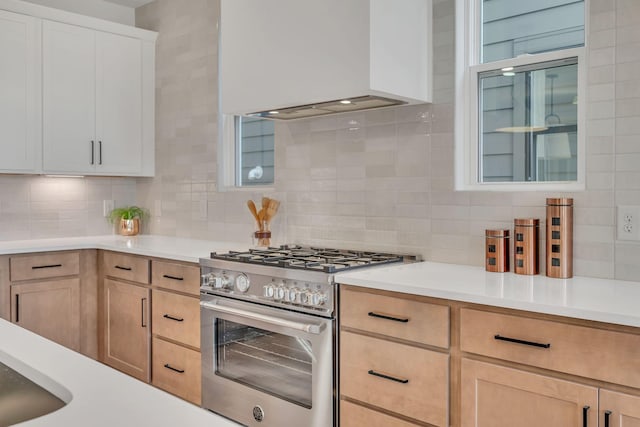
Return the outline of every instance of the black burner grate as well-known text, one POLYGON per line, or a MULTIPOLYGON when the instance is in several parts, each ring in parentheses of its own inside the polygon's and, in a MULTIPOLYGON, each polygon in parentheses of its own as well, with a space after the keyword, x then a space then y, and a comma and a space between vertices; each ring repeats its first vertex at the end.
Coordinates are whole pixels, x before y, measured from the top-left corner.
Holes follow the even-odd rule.
POLYGON ((306 247, 294 245, 282 245, 284 246, 255 249, 251 249, 242 252, 234 251, 219 254, 215 252, 211 252, 211 258, 224 260, 266 265, 285 268, 300 269, 318 271, 326 273, 333 273, 362 267, 401 262, 405 261, 405 257, 401 255, 385 253, 324 248, 306 247))

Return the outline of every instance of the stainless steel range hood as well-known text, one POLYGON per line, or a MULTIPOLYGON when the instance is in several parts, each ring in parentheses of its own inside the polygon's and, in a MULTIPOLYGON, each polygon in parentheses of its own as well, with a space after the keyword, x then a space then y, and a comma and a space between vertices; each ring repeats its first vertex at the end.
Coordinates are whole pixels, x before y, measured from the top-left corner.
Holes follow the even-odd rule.
POLYGON ((257 115, 271 119, 288 120, 398 105, 431 102, 432 91, 431 34, 431 0, 222 0, 221 5, 220 62, 220 83, 223 113, 235 115, 257 115))

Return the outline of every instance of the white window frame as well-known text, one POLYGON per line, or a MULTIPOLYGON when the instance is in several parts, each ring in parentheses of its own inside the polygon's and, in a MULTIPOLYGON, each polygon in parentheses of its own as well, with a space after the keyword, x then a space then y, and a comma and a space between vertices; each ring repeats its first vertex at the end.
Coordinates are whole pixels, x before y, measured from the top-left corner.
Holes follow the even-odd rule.
MULTIPOLYGON (((485 63, 481 62, 481 0, 456 0, 456 31, 456 49, 454 155, 455 161, 455 190, 460 191, 583 191, 585 187, 586 146, 585 142, 586 120, 586 82, 587 51, 584 47, 560 50, 532 55, 522 55, 515 58, 485 63), (508 67, 514 67, 551 61, 574 57, 578 57, 577 152, 577 181, 517 182, 479 182, 479 116, 480 112, 479 101, 478 75, 483 72, 508 67)), ((587 42, 589 9, 589 0, 585 0, 585 47, 587 42)))
POLYGON ((219 121, 218 144, 217 150, 218 156, 218 191, 269 192, 274 190, 275 183, 266 184, 237 186, 237 148, 235 115, 229 115, 220 113, 219 121))

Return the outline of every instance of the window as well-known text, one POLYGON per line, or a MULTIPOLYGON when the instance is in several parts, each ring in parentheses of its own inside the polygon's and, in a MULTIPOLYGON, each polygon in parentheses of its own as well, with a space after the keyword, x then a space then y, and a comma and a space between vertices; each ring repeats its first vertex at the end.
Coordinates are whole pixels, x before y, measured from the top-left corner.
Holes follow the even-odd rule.
POLYGON ((456 47, 456 189, 468 190, 556 189, 573 190, 584 188, 583 96, 584 86, 583 57, 585 34, 585 0, 456 0, 456 47))
POLYGON ((221 189, 227 189, 244 187, 267 186, 274 184, 274 144, 275 130, 273 121, 256 117, 234 116, 223 116, 221 138, 222 142, 219 146, 221 189))

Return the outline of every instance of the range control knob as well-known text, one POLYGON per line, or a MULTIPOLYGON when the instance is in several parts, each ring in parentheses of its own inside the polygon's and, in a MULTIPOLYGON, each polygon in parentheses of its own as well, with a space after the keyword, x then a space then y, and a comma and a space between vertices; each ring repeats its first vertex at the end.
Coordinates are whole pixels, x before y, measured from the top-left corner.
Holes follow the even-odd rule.
POLYGON ((304 291, 300 293, 300 300, 301 304, 307 305, 311 304, 312 294, 310 291, 304 291))
POLYGON ((279 286, 275 288, 275 294, 274 299, 279 300, 284 300, 285 298, 285 290, 286 288, 282 286, 279 286))
POLYGON ((247 292, 250 286, 250 281, 247 275, 243 273, 241 273, 236 276, 235 281, 235 289, 240 292, 243 293, 247 292))
POLYGON ((298 289, 294 287, 295 288, 290 288, 288 294, 287 301, 291 303, 295 303, 296 302, 298 298, 300 293, 298 289))
POLYGON ((315 306, 320 306, 324 304, 327 298, 326 295, 318 292, 314 292, 311 297, 311 304, 315 306))
POLYGON ((231 280, 224 274, 219 275, 211 274, 210 285, 212 288, 219 289, 225 289, 229 288, 231 284, 231 280))
POLYGON ((201 286, 212 286, 213 274, 211 273, 206 273, 201 275, 201 286))
POLYGON ((272 285, 265 285, 263 289, 264 289, 264 296, 268 298, 274 298, 274 292, 275 294, 274 286, 272 285))

